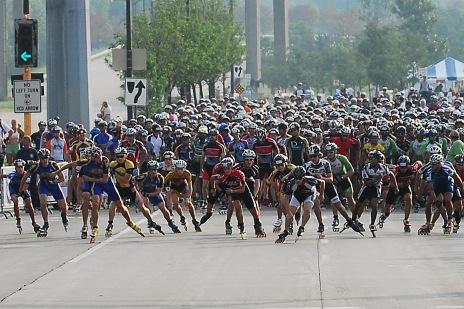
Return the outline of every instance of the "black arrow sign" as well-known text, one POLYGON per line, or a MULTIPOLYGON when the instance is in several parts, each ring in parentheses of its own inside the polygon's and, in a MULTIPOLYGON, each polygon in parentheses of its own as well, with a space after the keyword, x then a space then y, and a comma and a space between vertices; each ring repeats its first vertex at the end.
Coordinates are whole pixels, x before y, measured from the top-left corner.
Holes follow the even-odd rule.
POLYGON ((141 95, 143 90, 145 87, 142 81, 139 81, 137 85, 134 87, 138 89, 138 91, 134 98, 134 103, 138 103, 138 100, 141 95))

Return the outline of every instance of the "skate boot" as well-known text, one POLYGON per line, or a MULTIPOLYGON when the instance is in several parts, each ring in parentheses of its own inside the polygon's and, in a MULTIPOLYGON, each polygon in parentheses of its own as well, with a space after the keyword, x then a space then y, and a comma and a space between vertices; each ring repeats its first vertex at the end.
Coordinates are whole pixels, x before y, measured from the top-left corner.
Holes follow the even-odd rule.
POLYGON ((238 224, 238 227, 240 232, 240 236, 242 240, 247 240, 248 238, 247 234, 244 228, 244 225, 242 224, 238 224))
POLYGON ((360 234, 364 237, 364 235, 362 231, 360 229, 359 225, 354 221, 350 219, 344 224, 344 225, 342 230, 338 233, 341 233, 345 231, 345 230, 350 228, 354 230, 356 232, 360 234))
POLYGON ((445 235, 450 235, 451 231, 453 228, 453 224, 451 220, 450 219, 444 227, 443 231, 445 235))
POLYGON ((365 232, 365 229, 363 225, 360 221, 356 220, 352 222, 358 227, 358 228, 360 232, 365 232))
POLYGON ((68 231, 68 219, 65 213, 63 213, 61 214, 62 222, 63 226, 66 232, 68 231))
POLYGON ((48 231, 49 225, 47 221, 39 230, 37 233, 37 237, 46 237, 48 235, 48 231))
POLYGON ((111 223, 109 223, 105 231, 105 237, 108 238, 112 236, 113 232, 113 224, 111 223))
POLYGON ((411 224, 410 226, 409 220, 405 219, 403 220, 404 228, 404 232, 408 232, 407 233, 411 232, 411 224))
POLYGON ((431 230, 430 225, 429 223, 426 223, 420 227, 418 231, 418 235, 429 235, 431 230))
POLYGON ((180 222, 182 226, 183 225, 186 232, 187 230, 188 229, 186 220, 185 216, 181 216, 180 218, 180 222))
POLYGON ((457 233, 458 232, 461 219, 461 214, 460 212, 455 210, 453 214, 454 219, 453 222, 453 233, 457 233))
POLYGON ((160 225, 159 225, 153 221, 152 221, 148 223, 148 226, 150 234, 154 234, 154 232, 155 230, 162 234, 162 235, 166 235, 165 234, 162 230, 160 225))
POLYGON ((75 204, 77 205, 74 205, 73 210, 75 215, 80 215, 81 211, 81 206, 79 204, 75 204))
POLYGON ((88 228, 86 225, 84 225, 81 230, 81 239, 85 239, 87 238, 88 228))
POLYGON ((374 225, 376 224, 370 224, 369 227, 371 234, 372 232, 373 238, 376 238, 376 234, 375 233, 377 230, 376 226, 374 225))
POLYGON ((218 213, 221 215, 225 215, 227 212, 227 208, 228 210, 227 206, 223 205, 222 204, 219 208, 218 213))
POLYGON ((339 221, 338 216, 334 216, 333 219, 332 228, 333 232, 339 232, 339 221))
POLYGON ((302 226, 301 225, 298 229, 297 234, 295 240, 295 244, 298 241, 301 236, 303 236, 304 232, 304 227, 302 226))
POLYGON ((21 218, 17 218, 16 221, 16 226, 18 229, 19 234, 23 234, 22 233, 21 218))
POLYGON ((386 215, 382 214, 379 218, 379 220, 378 225, 380 229, 382 229, 385 221, 387 217, 386 215))
POLYGON ((98 237, 99 232, 98 227, 93 227, 91 231, 90 238, 90 244, 95 243, 96 239, 97 235, 98 237))
POLYGON ((279 234, 278 238, 275 242, 276 244, 285 242, 286 237, 291 234, 286 230, 285 230, 280 234, 279 234))
POLYGON ((277 233, 281 231, 282 219, 279 218, 274 224, 273 233, 277 233))
POLYGON ((192 225, 193 223, 196 232, 202 232, 199 222, 196 220, 192 220, 192 225))
POLYGON ((226 221, 225 224, 225 231, 226 235, 231 235, 232 233, 232 225, 231 227, 230 222, 226 221))
POLYGON ((177 225, 175 225, 173 221, 169 221, 171 222, 168 222, 168 226, 172 229, 173 233, 180 233, 182 232, 178 229, 177 225))
POLYGON ((254 225, 255 233, 256 237, 259 238, 265 238, 266 236, 266 234, 263 228, 261 223, 258 223, 254 225))
POLYGON ((324 224, 320 223, 322 224, 319 224, 317 231, 317 232, 319 235, 319 239, 323 239, 325 238, 324 229, 324 224))
POLYGON ((146 237, 145 236, 142 231, 142 230, 139 225, 136 224, 132 222, 127 222, 126 224, 142 237, 146 237))
POLYGON ((34 232, 35 233, 37 234, 40 229, 40 226, 38 224, 34 223, 32 224, 34 232))
POLYGON ((293 233, 293 221, 290 225, 289 229, 288 230, 289 235, 292 235, 293 233))

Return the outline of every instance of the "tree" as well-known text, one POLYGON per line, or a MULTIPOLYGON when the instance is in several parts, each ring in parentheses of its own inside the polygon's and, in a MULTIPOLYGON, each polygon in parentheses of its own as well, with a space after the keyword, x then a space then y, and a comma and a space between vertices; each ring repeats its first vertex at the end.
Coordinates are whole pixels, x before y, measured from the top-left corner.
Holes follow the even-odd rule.
MULTIPOLYGON (((136 72, 138 76, 146 76, 148 83, 149 108, 147 112, 151 112, 160 106, 161 101, 168 97, 174 87, 183 87, 206 82, 216 81, 222 74, 230 69, 231 64, 240 62, 245 50, 242 45, 243 33, 241 29, 234 21, 223 1, 217 0, 209 1, 159 0, 155 2, 151 18, 144 16, 138 16, 134 18, 133 29, 133 47, 147 48, 147 70, 143 73, 136 72)), ((125 39, 123 35, 118 35, 114 43, 124 45, 125 39)))

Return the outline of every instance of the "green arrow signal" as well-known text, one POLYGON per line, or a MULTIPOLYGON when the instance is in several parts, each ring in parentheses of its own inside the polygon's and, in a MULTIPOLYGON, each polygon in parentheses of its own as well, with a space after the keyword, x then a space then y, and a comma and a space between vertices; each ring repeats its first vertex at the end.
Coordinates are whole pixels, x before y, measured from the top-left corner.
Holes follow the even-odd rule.
POLYGON ((29 61, 27 60, 33 57, 32 56, 32 55, 27 53, 25 50, 20 56, 21 59, 25 62, 29 61))

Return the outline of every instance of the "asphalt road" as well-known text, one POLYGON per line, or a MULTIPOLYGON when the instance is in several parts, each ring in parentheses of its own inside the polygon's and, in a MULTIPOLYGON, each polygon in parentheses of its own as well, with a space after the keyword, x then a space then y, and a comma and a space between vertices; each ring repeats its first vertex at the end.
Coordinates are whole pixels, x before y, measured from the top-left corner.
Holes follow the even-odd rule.
MULTIPOLYGON (((262 220, 269 235, 266 239, 254 239, 251 219, 247 214, 246 221, 249 239, 241 241, 234 226, 234 234, 226 237, 223 226, 224 216, 216 214, 203 227, 202 234, 191 231, 173 235, 157 214, 156 221, 161 223, 167 235, 153 234, 143 238, 126 228, 120 215, 115 222, 115 235, 107 240, 101 234, 96 244, 90 245, 87 240, 80 240, 80 217, 70 217, 70 231, 64 232, 57 213, 53 215, 48 238, 36 238, 27 218, 23 217, 24 234, 18 235, 14 219, 0 219, 0 308, 267 308, 464 308, 463 276, 464 272, 463 250, 464 240, 462 233, 446 236, 436 227, 429 236, 417 236, 417 229, 424 219, 421 213, 412 216, 413 231, 410 235, 403 232, 400 212, 394 213, 375 239, 366 233, 364 238, 350 230, 340 234, 327 230, 325 239, 319 240, 316 231, 316 220, 312 218, 303 238, 294 244, 294 236, 289 237, 286 243, 279 245, 273 244, 277 236, 272 234, 272 224, 275 219, 275 210, 265 209, 262 220)), ((134 218, 142 223, 145 231, 146 224, 140 214, 133 213, 134 218)), ((324 212, 326 227, 331 222, 331 213, 324 212)), ((106 225, 107 213, 103 211, 101 229, 106 225)))

